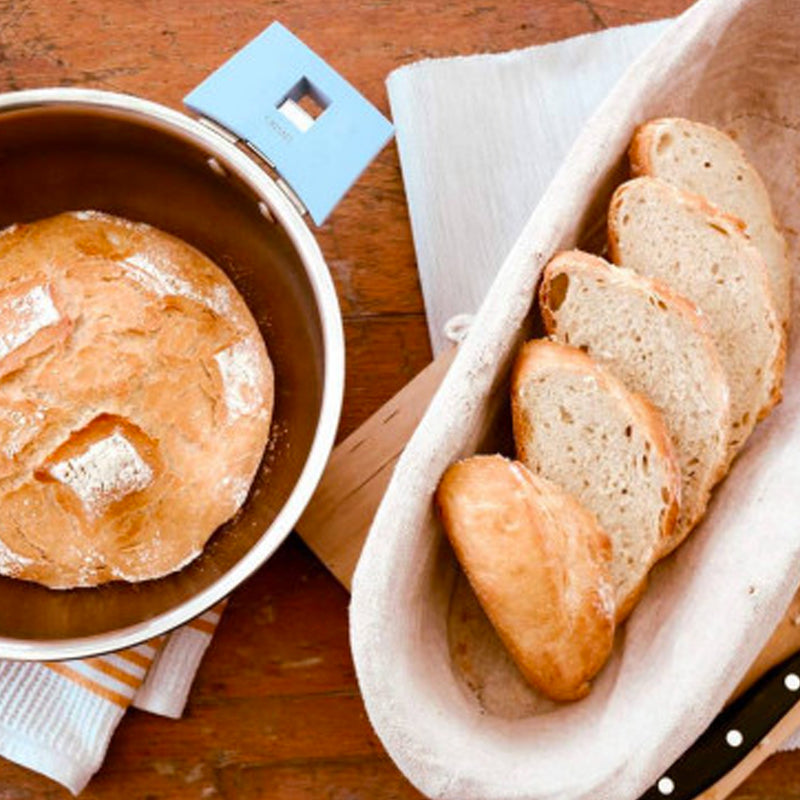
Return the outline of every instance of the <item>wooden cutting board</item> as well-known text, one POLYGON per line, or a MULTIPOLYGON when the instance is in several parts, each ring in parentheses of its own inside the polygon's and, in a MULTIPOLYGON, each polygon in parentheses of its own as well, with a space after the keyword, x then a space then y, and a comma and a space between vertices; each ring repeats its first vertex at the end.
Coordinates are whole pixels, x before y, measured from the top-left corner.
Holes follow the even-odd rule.
MULTIPOLYGON (((296 527, 301 537, 341 583, 349 589, 357 561, 374 516, 401 453, 423 415, 455 356, 456 348, 451 348, 440 355, 397 394, 335 448, 316 492, 296 527)), ((800 590, 798 590, 781 622, 731 697, 735 699, 771 668, 800 650, 800 590)), ((754 749, 723 779, 699 796, 696 800, 720 800, 728 795, 791 735, 800 725, 799 702, 754 749)))

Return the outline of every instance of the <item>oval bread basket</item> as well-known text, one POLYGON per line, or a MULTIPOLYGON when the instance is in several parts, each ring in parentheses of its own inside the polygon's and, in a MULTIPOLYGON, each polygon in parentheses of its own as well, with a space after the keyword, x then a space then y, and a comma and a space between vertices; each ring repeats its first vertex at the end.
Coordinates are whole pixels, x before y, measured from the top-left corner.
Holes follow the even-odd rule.
POLYGON ((434 514, 431 499, 442 472, 453 460, 477 452, 510 452, 508 382, 511 359, 538 321, 534 294, 543 266, 558 249, 598 244, 610 195, 627 174, 626 149, 636 125, 653 117, 677 115, 708 122, 735 134, 765 178, 796 263, 800 207, 800 17, 795 0, 700 0, 634 65, 591 119, 506 260, 447 377, 398 464, 367 541, 353 582, 351 637, 358 678, 372 724, 392 757, 411 782, 431 798, 475 799, 622 800, 639 796, 700 735, 723 705, 789 604, 800 574, 800 363, 796 356, 800 324, 792 328, 783 404, 757 430, 725 481, 717 489, 707 517, 689 540, 654 571, 645 597, 618 636, 614 652, 587 699, 520 715, 500 713, 465 687, 450 655, 447 621, 459 571, 434 514))

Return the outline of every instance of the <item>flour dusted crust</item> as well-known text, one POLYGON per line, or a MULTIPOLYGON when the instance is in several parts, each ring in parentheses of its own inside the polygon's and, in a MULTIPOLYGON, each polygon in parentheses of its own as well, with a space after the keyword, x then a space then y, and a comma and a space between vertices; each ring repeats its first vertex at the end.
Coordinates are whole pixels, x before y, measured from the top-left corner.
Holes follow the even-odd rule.
POLYGON ((71 212, 27 225, 13 226, 0 233, 0 573, 57 588, 93 586, 112 580, 140 581, 160 577, 180 568, 196 557, 212 534, 242 506, 267 443, 273 404, 273 372, 262 337, 246 305, 224 273, 193 247, 157 229, 96 212, 71 212))

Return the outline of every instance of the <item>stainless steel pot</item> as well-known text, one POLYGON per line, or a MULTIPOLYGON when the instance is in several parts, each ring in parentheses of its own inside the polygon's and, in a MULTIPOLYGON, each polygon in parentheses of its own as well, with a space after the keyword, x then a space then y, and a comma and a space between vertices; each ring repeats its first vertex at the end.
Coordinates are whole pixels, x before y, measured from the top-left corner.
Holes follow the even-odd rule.
POLYGON ((48 660, 88 656, 133 645, 181 625, 221 600, 262 564, 288 535, 316 487, 333 443, 341 407, 344 378, 344 344, 341 318, 334 287, 318 245, 295 205, 261 166, 228 137, 177 111, 134 97, 92 90, 44 89, 0 95, 0 226, 42 218, 69 209, 97 209, 153 225, 178 236, 204 252, 226 271, 250 306, 264 336, 276 371, 276 398, 271 442, 242 513, 216 533, 200 558, 181 571, 162 579, 134 585, 115 583, 93 589, 53 591, 28 582, 0 578, 0 658, 48 660))

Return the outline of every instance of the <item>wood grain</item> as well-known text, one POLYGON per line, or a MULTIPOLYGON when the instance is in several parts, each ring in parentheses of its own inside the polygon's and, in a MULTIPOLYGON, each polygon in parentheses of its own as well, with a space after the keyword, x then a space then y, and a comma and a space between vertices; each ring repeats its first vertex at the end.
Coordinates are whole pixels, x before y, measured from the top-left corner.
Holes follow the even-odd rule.
MULTIPOLYGON (((82 797, 94 800, 117 798, 276 798, 280 800, 408 800, 421 797, 393 766, 370 729, 358 692, 347 640, 347 594, 296 537, 291 537, 274 558, 234 595, 199 674, 185 719, 176 722, 137 712, 129 713, 115 736, 105 764, 82 797)), ((687 0, 506 0, 502 3, 437 0, 344 0, 333 5, 326 0, 121 0, 89 0, 54 3, 47 0, 0 0, 0 91, 51 85, 85 86, 130 92, 179 108, 184 93, 273 20, 278 18, 353 82, 380 109, 389 112, 383 82, 390 70, 419 58, 511 49, 606 27, 676 14, 689 4, 687 0)), ((431 359, 396 148, 387 148, 317 235, 334 277, 344 313, 348 353, 347 384, 340 438, 344 438, 393 395, 431 359)), ((800 754, 771 757, 733 796, 741 800, 800 799, 800 754)), ((0 760, 0 797, 4 800, 60 800, 71 796, 52 781, 0 760)))
POLYGON ((444 352, 343 441, 334 450, 316 492, 297 525, 297 529, 305 542, 344 586, 349 588, 360 553, 380 501, 389 483, 397 461, 426 410, 455 356, 456 348, 444 352))

